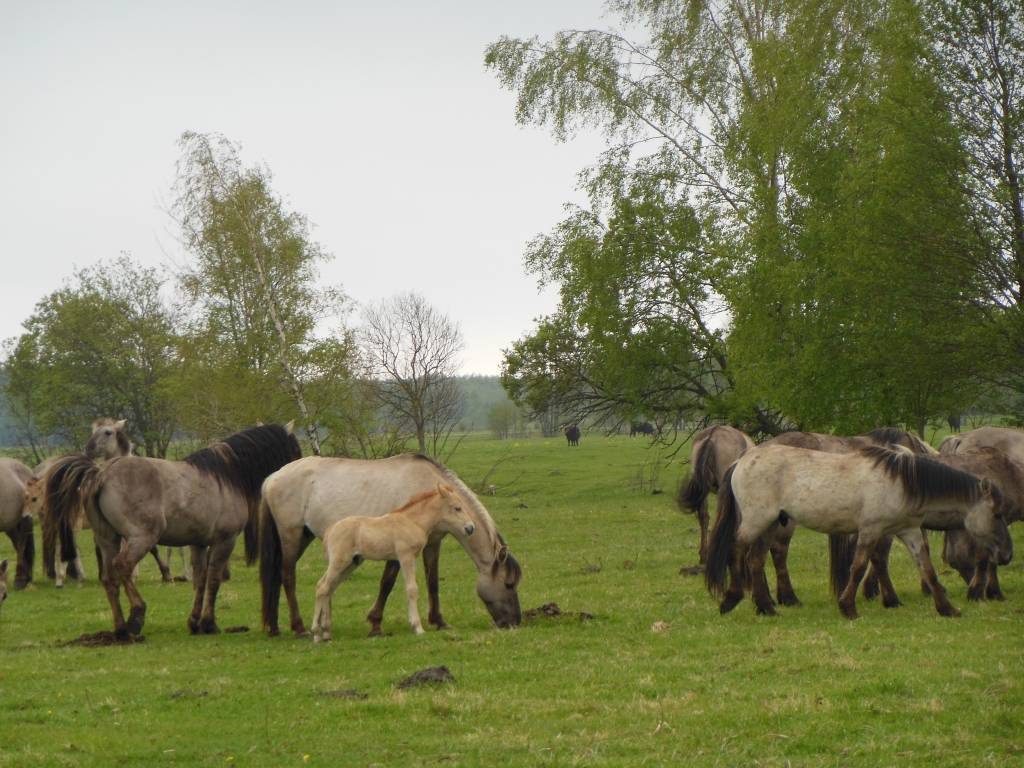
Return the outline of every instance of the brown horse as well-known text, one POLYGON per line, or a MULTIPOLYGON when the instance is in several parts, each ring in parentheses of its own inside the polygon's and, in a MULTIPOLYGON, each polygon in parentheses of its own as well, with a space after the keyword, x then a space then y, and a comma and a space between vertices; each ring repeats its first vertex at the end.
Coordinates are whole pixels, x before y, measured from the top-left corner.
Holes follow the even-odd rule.
POLYGON ((215 604, 224 569, 239 534, 244 530, 247 561, 256 560, 256 513, 263 479, 302 454, 289 426, 267 425, 246 429, 178 461, 126 456, 99 464, 83 455, 63 458, 53 467, 47 482, 47 503, 50 511, 44 531, 46 546, 53 547, 59 531, 62 549, 70 552, 72 523, 80 502, 84 504, 101 557, 101 576, 112 611, 115 632, 138 634, 144 625, 146 606, 130 575, 138 561, 157 544, 192 547, 195 599, 187 624, 193 633, 216 633, 215 604), (123 586, 132 606, 126 623, 119 601, 119 586, 123 586))
POLYGON ((567 440, 568 446, 573 447, 578 446, 581 435, 581 431, 577 425, 571 425, 566 428, 564 433, 567 440))
POLYGON ((921 523, 928 511, 939 510, 958 514, 966 527, 987 549, 995 548, 1000 494, 989 482, 907 451, 875 447, 839 454, 768 444, 749 450, 729 470, 718 498, 718 513, 709 548, 706 582, 712 595, 723 595, 727 569, 731 579, 719 608, 724 614, 742 600, 747 567, 757 613, 774 614, 774 605, 764 583, 763 570, 767 545, 765 537, 773 528, 793 522, 829 535, 832 542, 848 542, 850 537, 836 534, 858 533, 852 566, 833 549, 832 574, 834 584, 846 584, 839 597, 840 611, 848 618, 856 618, 855 595, 871 552, 883 536, 896 535, 904 542, 931 588, 938 613, 949 616, 957 615, 937 578, 922 541, 921 523))
POLYGON ((16 590, 24 589, 31 581, 35 554, 35 543, 32 517, 25 513, 24 496, 24 489, 32 474, 28 467, 14 459, 0 458, 0 531, 6 533, 14 547, 17 559, 14 584, 16 590))
MULTIPOLYGON (((264 628, 272 635, 278 634, 278 612, 282 585, 288 602, 293 633, 306 634, 295 590, 296 563, 314 538, 324 538, 329 528, 338 520, 354 516, 379 517, 404 504, 410 495, 434 490, 439 483, 452 485, 466 502, 477 532, 471 536, 453 533, 477 568, 476 591, 497 626, 508 627, 520 624, 521 613, 517 589, 522 572, 484 505, 452 471, 426 456, 405 454, 378 460, 307 457, 270 476, 264 484, 260 510, 260 565, 264 628)), ((439 560, 444 531, 432 534, 422 552, 430 607, 428 621, 439 629, 447 627, 439 606, 439 560)), ((397 560, 389 560, 382 577, 379 595, 367 618, 371 626, 371 635, 380 634, 384 605, 401 567, 397 560)))
MULTIPOLYGON (((692 471, 689 481, 680 488, 677 500, 679 508, 684 511, 692 511, 697 517, 700 529, 699 563, 701 567, 706 563, 709 520, 707 509, 707 498, 711 492, 717 493, 728 467, 754 445, 753 440, 739 429, 725 425, 715 425, 702 430, 693 438, 690 460, 692 471)), ((703 569, 698 567, 684 570, 699 573, 703 569)))

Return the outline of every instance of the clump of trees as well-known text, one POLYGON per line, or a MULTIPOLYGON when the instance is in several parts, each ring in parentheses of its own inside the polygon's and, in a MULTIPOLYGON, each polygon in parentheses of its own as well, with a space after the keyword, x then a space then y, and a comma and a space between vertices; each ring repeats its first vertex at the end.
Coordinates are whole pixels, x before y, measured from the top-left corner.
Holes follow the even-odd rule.
POLYGON ((560 288, 559 308, 506 351, 502 376, 510 395, 536 415, 553 410, 608 422, 643 413, 669 424, 716 416, 765 433, 787 426, 855 432, 882 424, 906 423, 922 431, 929 418, 964 410, 994 385, 1021 387, 1019 359, 1024 339, 1020 302, 1024 237, 1019 169, 1024 149, 1024 6, 1000 0, 889 0, 698 3, 617 0, 608 6, 636 36, 609 30, 567 30, 550 40, 502 38, 487 49, 485 61, 503 86, 516 93, 516 120, 548 128, 563 141, 581 127, 600 129, 610 146, 580 178, 590 204, 571 208, 564 220, 529 245, 524 262, 541 283, 560 288))
POLYGON ((38 462, 48 453, 51 440, 81 447, 94 417, 111 414, 126 420, 132 440, 149 456, 166 456, 173 435, 182 431, 206 441, 259 421, 289 421, 297 412, 312 451, 379 456, 401 451, 412 434, 422 452, 439 452, 458 420, 461 393, 454 379, 461 340, 457 327, 416 295, 402 296, 366 311, 367 324, 360 338, 346 322, 352 304, 340 288, 320 286, 318 268, 330 257, 311 237, 308 222, 275 194, 269 169, 242 164, 238 147, 220 136, 187 133, 182 136, 172 215, 180 227, 189 262, 175 274, 141 266, 128 256, 76 272, 64 286, 42 299, 24 325, 26 333, 5 343, 6 400, 31 459, 38 462))

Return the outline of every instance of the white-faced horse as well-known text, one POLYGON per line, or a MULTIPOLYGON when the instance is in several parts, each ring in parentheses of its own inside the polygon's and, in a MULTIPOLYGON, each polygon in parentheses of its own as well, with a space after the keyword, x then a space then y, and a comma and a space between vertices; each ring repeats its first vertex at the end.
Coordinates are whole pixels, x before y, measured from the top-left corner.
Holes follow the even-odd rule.
POLYGON ((47 524, 44 529, 47 545, 52 547, 59 531, 62 549, 70 549, 72 525, 80 502, 84 504, 101 557, 101 576, 112 610, 115 632, 138 634, 143 627, 146 607, 130 575, 138 561, 157 544, 192 547, 195 601, 187 624, 193 633, 216 633, 215 602, 224 569, 239 534, 245 531, 246 558, 252 563, 256 556, 256 512, 262 480, 282 466, 301 457, 301 450, 289 426, 264 425, 241 431, 180 461, 126 456, 100 464, 80 455, 60 459, 50 472, 47 484, 47 524), (119 602, 119 586, 124 587, 132 607, 127 623, 119 602))
MULTIPOLYGON (((840 610, 849 618, 856 618, 855 596, 872 550, 884 536, 895 535, 904 542, 931 589, 938 613, 949 616, 957 615, 936 576, 923 542, 921 525, 928 510, 958 511, 967 530, 984 546, 994 550, 1001 500, 999 492, 986 481, 908 451, 873 447, 850 453, 835 454, 781 445, 762 445, 745 453, 730 470, 718 498, 718 512, 709 550, 706 581, 713 595, 723 594, 727 569, 731 580, 719 608, 724 614, 742 600, 747 566, 758 613, 774 614, 774 607, 763 578, 767 534, 792 522, 826 534, 858 534, 852 564, 841 565, 833 558, 833 581, 845 585, 839 597, 840 610)), ((832 541, 847 541, 846 536, 834 536, 832 541)))
MULTIPOLYGON (((411 495, 433 490, 439 483, 452 485, 466 502, 476 530, 475 535, 453 534, 478 567, 477 592, 498 627, 518 625, 522 619, 517 590, 522 570, 498 532, 492 518, 470 489, 452 472, 434 460, 418 455, 407 454, 379 460, 307 457, 273 474, 264 484, 260 515, 260 560, 264 626, 270 634, 277 634, 280 591, 283 585, 289 605, 292 631, 300 635, 305 633, 295 589, 296 562, 314 538, 323 538, 332 524, 348 516, 381 516, 404 504, 411 495)), ((443 531, 432 534, 423 551, 430 606, 428 621, 438 628, 447 627, 439 609, 438 566, 443 531)), ((367 618, 371 625, 371 634, 379 634, 384 605, 400 569, 398 562, 390 560, 385 569, 378 598, 367 618)))

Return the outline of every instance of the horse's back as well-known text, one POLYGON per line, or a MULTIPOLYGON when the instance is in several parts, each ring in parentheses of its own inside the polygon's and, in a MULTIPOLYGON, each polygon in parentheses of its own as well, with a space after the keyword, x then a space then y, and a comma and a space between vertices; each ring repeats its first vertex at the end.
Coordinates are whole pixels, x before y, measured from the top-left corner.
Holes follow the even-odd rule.
POLYGON ((990 447, 999 449, 1017 461, 1024 462, 1024 431, 1009 428, 997 427, 981 427, 966 433, 961 433, 956 447, 958 453, 974 450, 983 447, 990 447))

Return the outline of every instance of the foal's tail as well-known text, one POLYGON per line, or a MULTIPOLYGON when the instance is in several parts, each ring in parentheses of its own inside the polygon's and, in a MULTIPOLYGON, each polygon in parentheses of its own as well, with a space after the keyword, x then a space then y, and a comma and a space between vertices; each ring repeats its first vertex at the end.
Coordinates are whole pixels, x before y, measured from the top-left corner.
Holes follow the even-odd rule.
POLYGON ((678 506, 683 511, 699 512, 707 496, 715 487, 717 483, 714 446, 711 440, 705 439, 697 448, 692 459, 693 469, 691 476, 687 484, 680 489, 677 499, 678 506))
POLYGON ((705 579, 707 587, 713 596, 719 596, 724 593, 726 576, 733 554, 737 532, 741 518, 741 513, 732 488, 732 480, 735 464, 727 470, 723 482, 718 490, 716 519, 710 538, 705 569, 705 579))
POLYGON ((857 538, 857 534, 829 534, 830 576, 830 585, 833 595, 838 597, 846 587, 850 579, 857 538))
POLYGON ((101 467, 84 455, 72 455, 59 460, 47 474, 45 505, 48 511, 43 520, 43 541, 44 553, 54 551, 59 536, 61 550, 60 555, 63 561, 73 561, 77 551, 74 539, 74 524, 79 513, 85 505, 93 503, 102 486, 101 467))
POLYGON ((259 547, 262 617, 263 628, 272 634, 278 633, 278 616, 282 577, 283 552, 279 532, 265 496, 259 502, 259 547))

